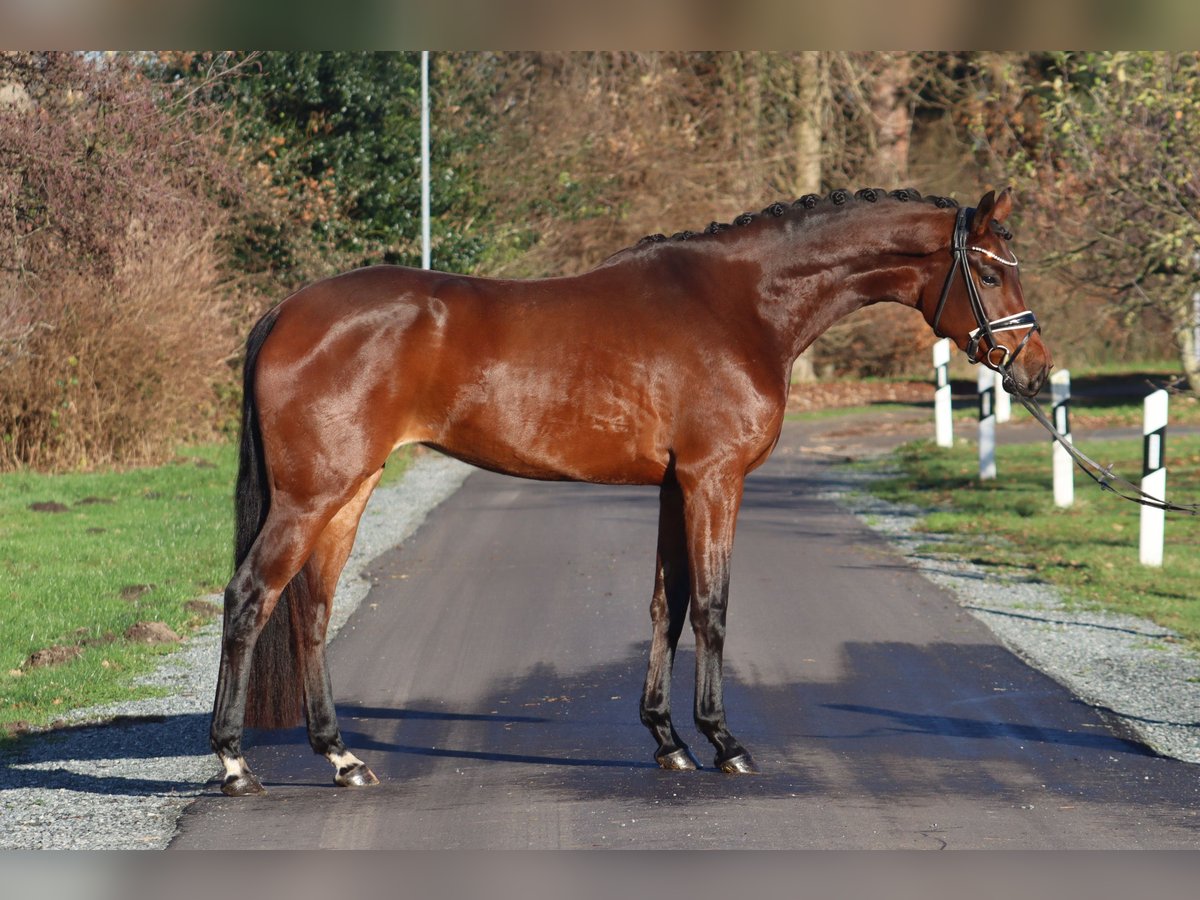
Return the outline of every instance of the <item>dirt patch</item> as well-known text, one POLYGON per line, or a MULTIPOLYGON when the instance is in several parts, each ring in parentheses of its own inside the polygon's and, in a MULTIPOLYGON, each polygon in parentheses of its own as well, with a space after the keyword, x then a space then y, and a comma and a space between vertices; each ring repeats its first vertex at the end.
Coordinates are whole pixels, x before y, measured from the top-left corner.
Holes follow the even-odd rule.
POLYGON ((932 404, 934 397, 934 385, 929 381, 889 382, 836 381, 830 382, 799 383, 792 386, 788 401, 788 412, 794 412, 870 405, 881 403, 891 403, 932 404))
POLYGON ((76 645, 68 646, 58 645, 53 646, 36 651, 27 658, 23 666, 24 669, 44 668, 59 665, 74 660, 82 655, 82 649, 76 645))
POLYGON ((156 585, 150 584, 134 584, 124 586, 120 589, 119 594, 120 598, 128 602, 134 602, 154 589, 156 585))
POLYGON ((128 640, 136 643, 153 644, 178 643, 182 638, 163 622, 138 622, 125 631, 124 637, 128 640))
POLYGON ((35 512, 54 513, 59 513, 68 511, 69 507, 64 504, 54 501, 40 501, 29 504, 28 509, 35 512))
POLYGON ((75 506, 112 505, 116 502, 113 499, 94 496, 88 496, 76 501, 75 506))

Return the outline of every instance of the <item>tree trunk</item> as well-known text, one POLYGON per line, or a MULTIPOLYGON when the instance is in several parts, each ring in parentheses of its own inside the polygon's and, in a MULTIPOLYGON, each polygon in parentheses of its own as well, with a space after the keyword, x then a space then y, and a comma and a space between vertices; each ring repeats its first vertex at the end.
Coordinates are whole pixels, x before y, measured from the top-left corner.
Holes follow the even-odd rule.
MULTIPOLYGON (((796 104, 793 120, 792 136, 795 149, 795 168, 794 189, 797 197, 821 191, 822 162, 821 107, 822 85, 822 61, 820 51, 801 51, 796 55, 794 69, 796 104)), ((813 382, 817 378, 810 351, 805 351, 794 363, 791 376, 792 382, 813 382)))
POLYGON ((822 165, 821 105, 822 83, 822 63, 820 51, 801 51, 796 54, 794 67, 796 108, 794 112, 792 134, 795 158, 794 190, 797 196, 819 192, 821 188, 822 165))
POLYGON ((1182 365, 1190 391, 1200 394, 1200 289, 1192 295, 1192 304, 1185 305, 1173 319, 1174 334, 1182 365))
POLYGON ((912 75, 912 63, 909 53, 880 53, 880 69, 871 87, 870 104, 877 135, 875 158, 872 163, 870 174, 877 184, 888 189, 901 187, 908 176, 908 159, 912 122, 909 94, 909 85, 912 75))

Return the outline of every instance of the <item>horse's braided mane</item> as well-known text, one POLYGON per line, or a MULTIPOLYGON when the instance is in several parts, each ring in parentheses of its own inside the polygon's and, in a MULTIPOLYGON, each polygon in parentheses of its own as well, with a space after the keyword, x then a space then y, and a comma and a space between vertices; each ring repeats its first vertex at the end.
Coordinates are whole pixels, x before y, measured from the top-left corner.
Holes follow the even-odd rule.
POLYGON ((712 221, 702 233, 688 230, 677 232, 672 235, 654 234, 643 237, 635 246, 673 241, 685 241, 703 234, 715 235, 734 228, 744 226, 762 218, 779 218, 790 210, 808 211, 827 206, 839 207, 861 203, 874 203, 886 197, 902 202, 921 202, 930 203, 940 208, 956 208, 959 204, 953 199, 935 195, 923 196, 916 190, 911 188, 888 191, 883 189, 867 188, 852 193, 844 189, 835 190, 823 198, 816 194, 807 194, 789 203, 775 202, 758 213, 744 213, 729 223, 712 221))

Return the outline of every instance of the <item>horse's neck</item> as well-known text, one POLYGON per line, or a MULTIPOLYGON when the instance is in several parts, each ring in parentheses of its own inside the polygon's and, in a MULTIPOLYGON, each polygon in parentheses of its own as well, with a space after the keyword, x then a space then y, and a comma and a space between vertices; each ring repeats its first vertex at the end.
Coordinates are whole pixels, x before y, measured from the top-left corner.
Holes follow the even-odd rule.
POLYGON ((767 244, 760 260, 763 270, 759 302, 763 318, 778 330, 778 341, 793 360, 833 324, 865 306, 888 301, 916 307, 928 277, 929 258, 918 254, 932 253, 937 247, 914 242, 914 234, 898 232, 895 242, 877 238, 857 246, 849 243, 835 244, 817 234, 805 241, 787 243, 781 234, 773 246, 767 244))

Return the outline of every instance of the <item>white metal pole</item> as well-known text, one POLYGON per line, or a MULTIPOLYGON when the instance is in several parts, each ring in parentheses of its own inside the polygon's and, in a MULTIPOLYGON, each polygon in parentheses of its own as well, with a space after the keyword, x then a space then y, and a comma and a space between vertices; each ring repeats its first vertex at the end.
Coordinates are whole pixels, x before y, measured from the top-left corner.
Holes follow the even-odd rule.
POLYGON ((943 447, 951 447, 953 443, 952 399, 948 373, 951 351, 951 342, 947 339, 941 339, 934 344, 932 353, 935 372, 935 432, 937 445, 943 447))
MULTIPOLYGON (((1144 404, 1144 463, 1141 484, 1142 491, 1158 500, 1165 500, 1166 490, 1165 445, 1165 433, 1168 417, 1168 393, 1164 390, 1158 390, 1146 397, 1144 404)), ((1140 560, 1143 565, 1159 567, 1163 564, 1163 553, 1165 514, 1164 510, 1142 505, 1140 527, 1140 560)))
POLYGON ((1003 388, 1003 377, 1000 372, 994 372, 994 392, 997 423, 1005 423, 1011 420, 1011 398, 1007 391, 1003 388))
POLYGON ((428 75, 429 55, 428 51, 421 51, 420 63, 421 73, 421 204, 422 230, 422 268, 429 269, 431 265, 430 211, 430 132, 429 79, 428 75))
MULTIPOLYGON (((1057 507, 1066 508, 1073 506, 1074 492, 1074 464, 1069 452, 1056 440, 1052 440, 1053 501, 1057 507)), ((1070 375, 1069 370, 1064 369, 1051 374, 1052 418, 1055 428, 1068 442, 1072 442, 1070 431, 1069 409, 1070 401, 1070 375)))
POLYGON ((995 400, 996 384, 992 370, 982 367, 978 373, 977 384, 979 395, 979 475, 981 480, 995 479, 997 475, 995 454, 996 444, 995 429, 996 425, 995 400))

